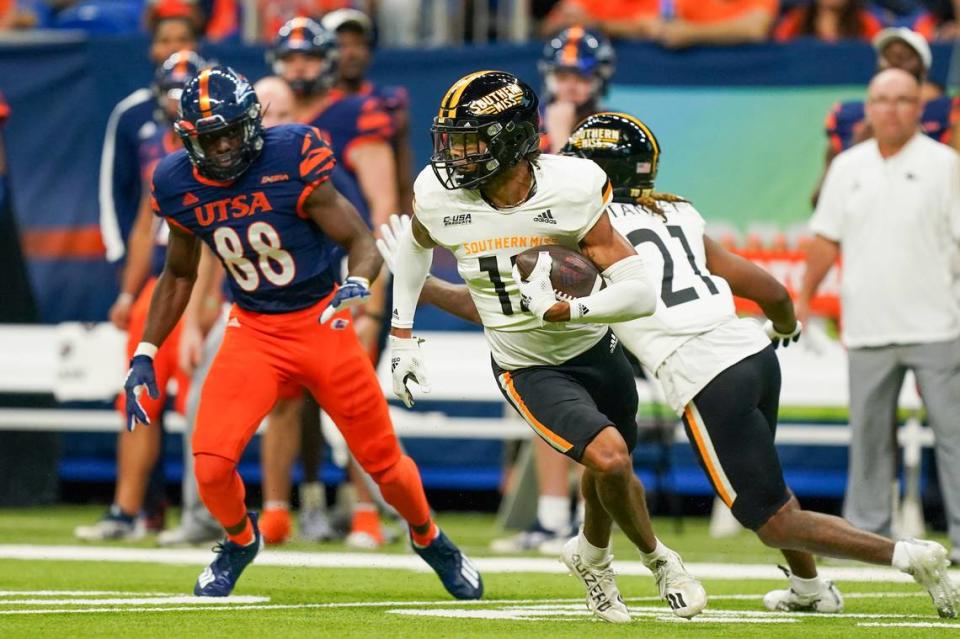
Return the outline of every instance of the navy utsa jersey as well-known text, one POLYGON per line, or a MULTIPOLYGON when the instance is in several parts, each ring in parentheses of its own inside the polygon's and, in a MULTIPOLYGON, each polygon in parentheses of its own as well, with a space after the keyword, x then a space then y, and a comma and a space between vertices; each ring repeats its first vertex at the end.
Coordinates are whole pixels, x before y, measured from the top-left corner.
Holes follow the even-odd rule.
POLYGON ((172 225, 195 235, 207 243, 226 268, 234 302, 245 310, 263 313, 285 313, 309 307, 331 292, 335 284, 331 243, 303 210, 303 203, 316 187, 329 179, 335 165, 334 154, 317 129, 302 125, 280 125, 264 130, 264 146, 259 156, 245 172, 231 182, 212 181, 197 173, 183 150, 165 157, 155 171, 153 182, 153 209, 172 225))
POLYGON ((355 169, 349 161, 350 149, 371 141, 383 141, 390 144, 393 136, 393 121, 390 115, 385 111, 379 97, 357 95, 347 96, 334 92, 331 102, 327 103, 322 110, 305 119, 305 123, 315 127, 321 131, 332 148, 338 162, 355 178, 355 169))
MULTIPOLYGON (((863 101, 836 103, 826 118, 825 127, 831 148, 838 153, 853 146, 861 129, 865 126, 865 106, 863 101)), ((953 126, 960 113, 960 97, 941 96, 925 103, 921 119, 921 128, 924 133, 933 139, 945 144, 950 144, 953 126)))

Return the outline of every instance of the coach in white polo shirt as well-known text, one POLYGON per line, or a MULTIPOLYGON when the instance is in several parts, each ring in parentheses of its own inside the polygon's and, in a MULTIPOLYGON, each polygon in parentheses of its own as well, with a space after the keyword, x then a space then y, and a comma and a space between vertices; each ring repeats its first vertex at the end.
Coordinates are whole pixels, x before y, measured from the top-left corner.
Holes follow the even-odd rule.
POLYGON ((888 535, 891 527, 891 485, 895 478, 897 449, 894 426, 898 395, 907 369, 914 370, 935 436, 939 475, 946 506, 954 560, 960 559, 960 301, 957 294, 958 243, 960 239, 960 160, 954 150, 923 135, 918 127, 922 110, 918 81, 904 70, 890 69, 878 73, 869 85, 866 114, 876 136, 841 153, 830 166, 811 225, 815 237, 810 247, 797 315, 806 318, 809 302, 830 267, 842 252, 842 334, 849 353, 850 420, 853 431, 844 516, 858 527, 888 535))

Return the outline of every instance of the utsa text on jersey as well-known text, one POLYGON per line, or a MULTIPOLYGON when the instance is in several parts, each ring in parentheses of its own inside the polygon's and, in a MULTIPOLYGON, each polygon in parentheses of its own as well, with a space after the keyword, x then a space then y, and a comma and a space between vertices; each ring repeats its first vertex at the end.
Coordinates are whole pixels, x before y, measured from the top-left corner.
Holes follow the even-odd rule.
POLYGON ((215 221, 225 222, 229 217, 238 218, 252 215, 256 213, 272 211, 274 209, 263 191, 257 191, 250 194, 242 194, 234 197, 216 200, 194 208, 194 212, 198 223, 202 226, 208 226, 215 221))

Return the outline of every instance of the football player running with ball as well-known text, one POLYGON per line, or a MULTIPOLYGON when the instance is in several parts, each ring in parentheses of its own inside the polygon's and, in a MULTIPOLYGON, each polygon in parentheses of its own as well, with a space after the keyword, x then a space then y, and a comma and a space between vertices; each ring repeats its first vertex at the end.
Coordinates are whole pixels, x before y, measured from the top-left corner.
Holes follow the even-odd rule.
MULTIPOLYGON (((704 234, 704 220, 692 205, 680 196, 653 192, 661 146, 646 124, 624 113, 602 113, 587 118, 574 131, 563 152, 592 160, 602 167, 613 183, 613 202, 606 209, 614 228, 628 238, 662 284, 654 314, 611 327, 619 339, 658 379, 672 408, 681 416, 690 441, 716 492, 743 525, 752 529, 767 546, 781 549, 791 569, 789 589, 770 591, 763 600, 770 610, 834 613, 842 611, 843 599, 836 586, 818 576, 813 553, 892 566, 910 575, 928 591, 941 617, 956 617, 959 593, 947 574, 946 549, 934 542, 909 539, 897 542, 856 528, 842 518, 803 510, 786 485, 774 443, 780 392, 780 367, 773 348, 798 340, 801 329, 786 289, 761 268, 729 252, 704 234), (768 319, 763 330, 753 320, 736 318, 733 294, 758 302, 768 319)), ((477 320, 465 288, 429 279, 423 299, 463 318, 477 320)), ((390 254, 388 241, 380 241, 381 253, 390 254)))
POLYGON ((587 588, 587 603, 597 616, 612 623, 631 621, 614 581, 609 544, 614 521, 641 552, 644 561, 657 577, 663 595, 678 616, 693 617, 705 607, 706 596, 701 584, 687 573, 678 555, 656 539, 647 510, 643 488, 633 471, 631 452, 637 442, 637 395, 628 361, 608 325, 649 315, 656 307, 655 289, 635 249, 612 227, 606 210, 613 188, 597 164, 578 158, 539 154, 537 126, 538 98, 530 87, 509 73, 483 70, 460 79, 446 92, 432 127, 435 153, 414 184, 414 216, 410 231, 400 238, 396 254, 391 346, 394 393, 409 407, 414 402, 407 382, 414 380, 425 393, 429 389, 418 339, 412 333, 415 308, 430 267, 433 246, 450 249, 479 314, 492 355, 493 372, 504 395, 541 438, 585 467, 582 484, 587 506, 582 534, 563 551, 564 561, 587 588), (579 251, 601 271, 607 287, 572 304, 557 300, 550 282, 551 257, 542 252, 527 281, 522 281, 512 261, 527 248, 551 243, 579 251))
POLYGON ((374 369, 353 328, 349 308, 369 297, 369 284, 383 266, 367 228, 352 205, 332 186, 329 178, 335 164, 333 153, 317 129, 303 125, 280 125, 263 130, 259 100, 247 80, 229 68, 218 66, 202 70, 183 90, 176 129, 186 149, 164 157, 153 176, 153 209, 169 223, 170 237, 165 266, 156 286, 141 343, 136 349, 125 384, 128 423, 150 423, 137 398, 145 387, 154 398, 158 393, 153 358, 184 312, 196 277, 201 241, 209 245, 227 270, 234 300, 223 341, 203 388, 192 442, 197 482, 204 504, 227 531, 227 540, 216 548, 217 557, 199 577, 193 593, 200 596, 229 596, 243 570, 256 556, 262 542, 255 517, 244 505, 245 487, 235 468, 244 450, 283 389, 293 384, 305 386, 338 426, 356 460, 376 481, 384 497, 409 524, 413 549, 436 571, 447 590, 458 599, 478 599, 484 590, 478 572, 433 522, 415 462, 401 452, 374 369), (349 277, 338 288, 334 281, 329 240, 342 246, 348 254, 349 277))

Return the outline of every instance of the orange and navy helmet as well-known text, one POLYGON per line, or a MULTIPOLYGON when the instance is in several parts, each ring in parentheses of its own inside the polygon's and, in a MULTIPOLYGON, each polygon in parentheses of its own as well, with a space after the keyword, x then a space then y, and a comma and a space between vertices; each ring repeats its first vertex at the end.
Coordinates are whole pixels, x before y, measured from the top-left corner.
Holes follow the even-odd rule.
POLYGON ((218 65, 203 69, 187 83, 183 90, 180 101, 180 118, 174 126, 194 166, 203 177, 214 180, 227 181, 237 178, 255 161, 264 145, 260 104, 253 88, 246 78, 229 67, 218 65), (213 157, 207 151, 210 141, 223 136, 236 136, 240 143, 236 149, 225 155, 213 157))
POLYGON ((335 35, 313 19, 302 17, 295 17, 284 24, 278 32, 267 56, 275 74, 284 78, 297 95, 307 95, 321 91, 331 87, 336 79, 337 65, 339 54, 335 35), (290 79, 284 75, 284 63, 290 57, 298 54, 305 55, 325 60, 326 64, 316 77, 290 79))
POLYGON ((445 94, 431 128, 433 151, 430 160, 434 173, 445 188, 452 190, 462 188, 476 188, 495 175, 519 163, 522 159, 539 150, 539 101, 536 94, 528 85, 512 74, 500 71, 480 71, 465 76, 452 85, 445 94))
POLYGON ((549 101, 552 94, 553 74, 559 71, 572 71, 584 77, 595 79, 596 84, 593 97, 596 101, 606 93, 609 81, 614 72, 616 60, 613 46, 607 37, 600 33, 580 26, 570 26, 548 38, 545 44, 538 67, 545 84, 545 101, 549 101))
POLYGON ((662 148, 651 129, 643 122, 631 115, 620 112, 602 112, 590 116, 577 125, 560 154, 585 158, 593 161, 605 171, 613 186, 614 201, 631 203, 653 190, 662 148))
POLYGON ((182 50, 173 54, 157 67, 152 85, 152 89, 158 104, 158 121, 169 120, 172 125, 177 118, 171 119, 166 108, 167 101, 174 101, 179 104, 182 91, 191 78, 197 75, 201 69, 207 66, 207 62, 196 52, 189 50, 182 50))

